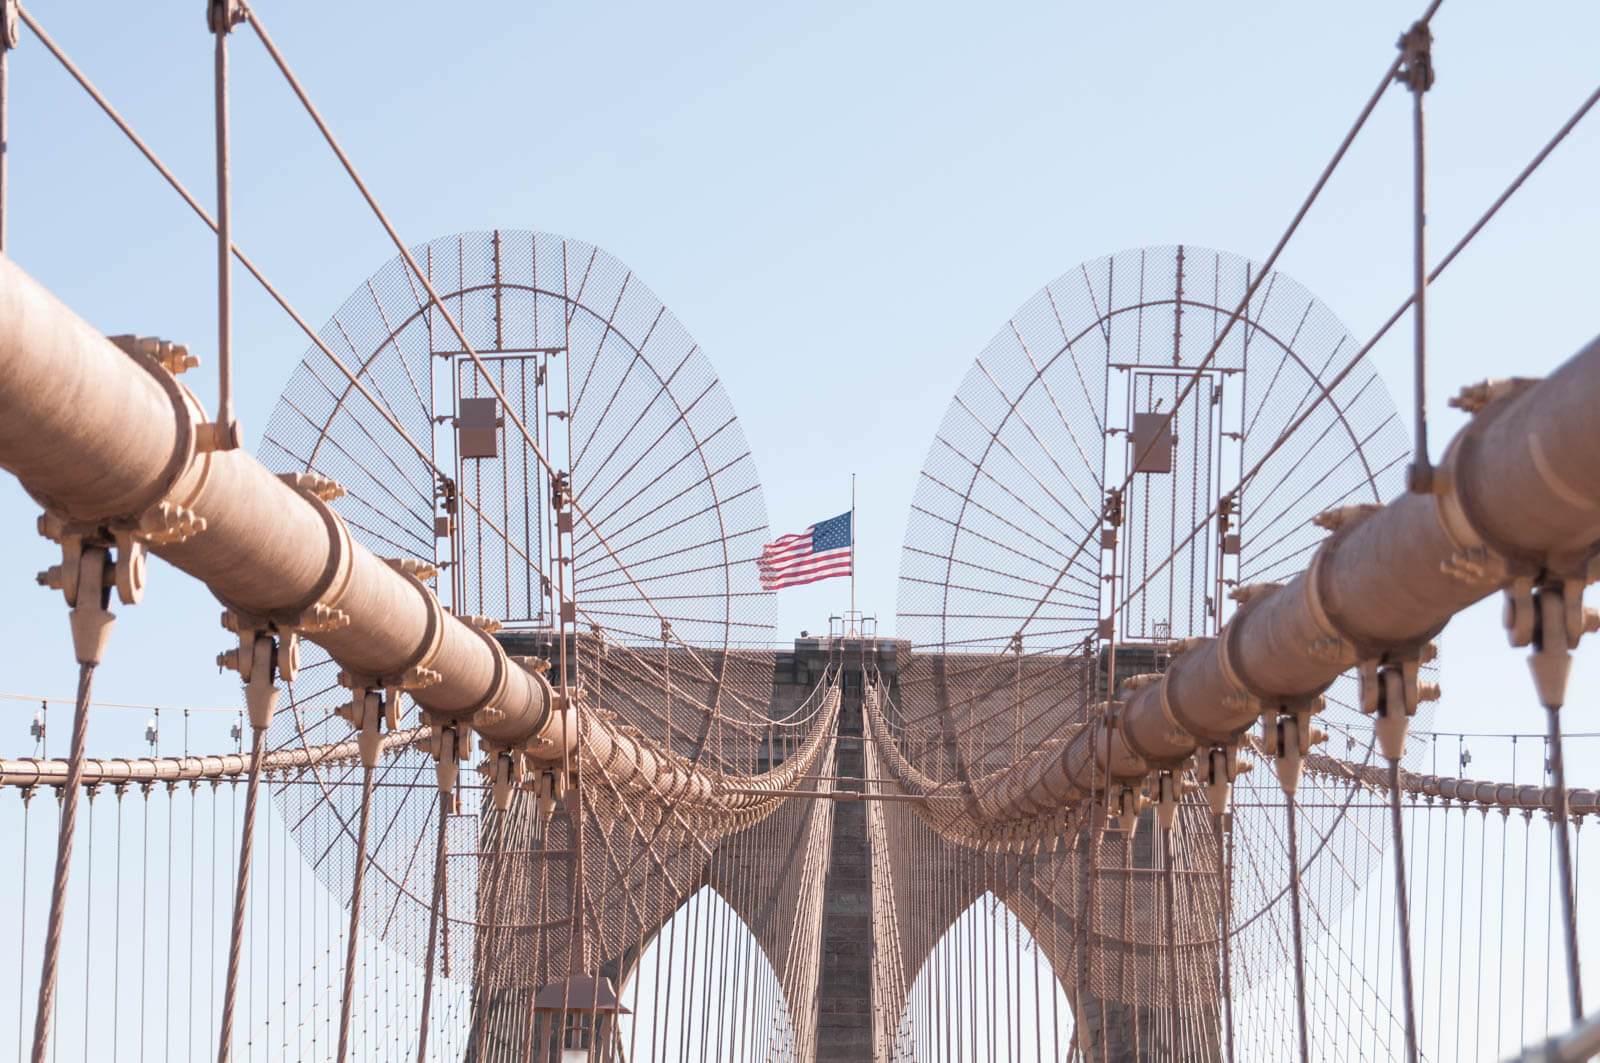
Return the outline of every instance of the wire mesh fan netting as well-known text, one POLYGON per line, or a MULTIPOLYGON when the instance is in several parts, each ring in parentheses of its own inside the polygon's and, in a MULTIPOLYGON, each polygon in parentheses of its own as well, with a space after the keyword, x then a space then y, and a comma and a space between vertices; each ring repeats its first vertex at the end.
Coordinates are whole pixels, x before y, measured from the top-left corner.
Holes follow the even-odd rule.
MULTIPOLYGON (((1359 347, 1329 311, 1296 282, 1231 254, 1185 246, 1126 251, 1072 269, 1025 303, 981 354, 963 380, 930 448, 908 522, 900 579, 899 632, 912 643, 900 664, 897 690, 883 694, 883 722, 907 768, 935 792, 972 793, 970 806, 929 821, 949 840, 988 849, 986 858, 948 856, 962 885, 947 897, 948 917, 989 889, 1021 917, 1064 985, 1084 1000, 1078 1018, 1089 1043, 1122 1036, 1190 1058, 1219 1057, 1222 865, 1228 866, 1236 999, 1283 993, 1290 958, 1285 798, 1267 762, 1239 780, 1228 847, 1201 795, 1185 796, 1168 853, 1148 811, 1137 818, 1131 839, 1104 827, 1106 811, 1043 823, 999 822, 984 805, 989 779, 1027 757, 1046 755, 1098 719, 1094 707, 1139 674, 1162 671, 1183 638, 1214 635, 1230 613, 1235 588, 1285 579, 1303 568, 1325 535, 1310 519, 1328 508, 1383 501, 1402 486, 1407 440, 1392 403, 1371 366, 1357 365, 1331 389, 1323 383, 1345 369, 1359 347), (1253 283, 1256 289, 1236 322, 1229 322, 1253 283)), ((1307 781, 1298 814, 1302 896, 1315 921, 1334 922, 1382 862, 1383 823, 1355 822, 1351 808, 1371 795, 1320 775, 1307 781)), ((1332 733, 1337 753, 1363 764, 1373 760, 1370 727, 1357 721, 1352 678, 1337 681, 1318 723, 1332 733)), ((928 843, 899 808, 887 812, 894 863, 908 876, 928 843)), ((909 985, 921 959, 911 952, 902 979, 909 985)))
MULTIPOLYGON (((624 265, 592 246, 550 235, 502 230, 441 238, 413 250, 444 305, 442 311, 401 258, 392 261, 354 293, 320 334, 350 374, 314 347, 296 369, 268 426, 261 458, 276 471, 318 473, 345 489, 333 505, 360 542, 381 556, 417 559, 437 567, 437 594, 456 614, 492 617, 511 652, 550 656, 553 678, 584 689, 590 708, 701 771, 735 778, 760 772, 820 715, 771 720, 773 597, 760 589, 755 562, 767 530, 756 468, 729 402, 706 357, 675 318, 624 265), (560 513, 552 494, 569 490, 571 507, 560 513), (464 331, 472 352, 463 348, 445 313, 464 331)), ((529 990, 577 968, 623 975, 624 960, 704 881, 719 839, 751 826, 759 816, 703 822, 670 807, 636 808, 616 781, 595 769, 545 824, 534 794, 519 793, 506 813, 494 811, 476 773, 464 772, 460 814, 446 817, 447 883, 441 902, 443 974, 476 984, 472 1023, 481 1028, 508 1006, 526 1010, 529 990)), ((438 806, 433 758, 397 738, 375 776, 364 927, 412 962, 422 962, 428 938, 438 806)), ((350 759, 318 764, 276 785, 274 793, 306 856, 330 890, 348 891, 354 864, 361 767, 350 759)), ((269 737, 275 749, 344 741, 352 730, 333 710, 349 698, 327 656, 312 648, 269 737)), ((474 1051, 489 1059, 493 1035, 478 1031, 474 1051)), ((401 730, 420 723, 408 704, 401 730)), ((803 816, 787 829, 812 830, 803 816)))

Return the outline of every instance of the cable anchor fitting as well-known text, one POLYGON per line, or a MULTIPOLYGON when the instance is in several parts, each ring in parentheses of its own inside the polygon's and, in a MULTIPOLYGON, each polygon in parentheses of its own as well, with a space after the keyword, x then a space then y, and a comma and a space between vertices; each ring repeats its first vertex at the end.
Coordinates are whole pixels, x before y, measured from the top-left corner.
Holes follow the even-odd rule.
POLYGON ((460 764, 472 755, 472 729, 468 722, 460 720, 447 720, 427 712, 423 719, 433 730, 424 748, 430 753, 435 761, 439 793, 443 812, 452 813, 458 810, 459 799, 457 793, 460 764))
POLYGON ((1216 745, 1209 750, 1204 761, 1198 765, 1197 777, 1201 785, 1205 788, 1209 805, 1214 813, 1220 816, 1227 813, 1233 783, 1239 775, 1252 770, 1253 766, 1250 762, 1240 760, 1239 747, 1216 745))
POLYGON ((217 654, 218 667, 238 671, 244 685, 247 708, 251 728, 264 731, 270 724, 276 710, 281 691, 276 682, 279 678, 292 683, 299 672, 299 633, 293 630, 281 631, 270 625, 256 626, 241 622, 237 615, 230 611, 223 613, 223 626, 239 635, 239 647, 217 654))
POLYGON ((1382 754, 1389 763, 1396 764, 1403 758, 1411 719, 1421 703, 1439 699, 1439 685, 1420 680, 1420 666, 1435 659, 1437 652, 1436 644, 1429 642, 1409 652, 1395 652, 1376 659, 1361 662, 1357 668, 1360 691, 1360 708, 1363 713, 1374 716, 1374 727, 1382 754))
POLYGON ((552 508, 558 511, 566 510, 570 507, 572 500, 571 481, 570 474, 565 471, 552 472, 551 483, 551 498, 552 508))
POLYGON ((1434 85, 1435 74, 1431 58, 1431 45, 1433 40, 1430 28, 1426 23, 1417 22, 1398 39, 1397 46, 1402 52, 1402 64, 1395 76, 1396 82, 1404 85, 1412 92, 1426 92, 1434 85))
POLYGON ((1178 809, 1182 797, 1193 790, 1192 785, 1179 780, 1172 771, 1162 771, 1157 775, 1154 802, 1158 826, 1163 832, 1170 833, 1175 826, 1178 809))
POLYGON ((1298 788, 1304 756, 1308 754, 1312 746, 1327 741, 1328 734, 1310 725, 1311 717, 1323 708, 1326 700, 1320 695, 1294 704, 1281 704, 1262 714, 1262 745, 1266 754, 1274 759, 1274 766, 1281 787, 1285 794, 1292 797, 1298 788))
POLYGON ((209 0, 207 7, 207 29, 214 34, 229 34, 233 28, 246 20, 247 14, 243 3, 238 0, 209 0))
POLYGON ((514 790, 526 774, 526 759, 522 751, 511 749, 485 750, 490 753, 490 757, 478 766, 477 771, 489 778, 493 803, 496 810, 503 813, 509 810, 514 790))
POLYGON ((384 696, 383 684, 378 678, 353 674, 341 671, 338 682, 352 691, 352 699, 334 712, 348 721, 356 731, 360 759, 365 768, 376 768, 382 751, 382 732, 386 723, 390 732, 398 728, 398 696, 391 690, 389 699, 384 696))
POLYGON ((1112 802, 1111 813, 1125 838, 1132 839, 1140 813, 1148 803, 1143 793, 1127 785, 1120 787, 1112 802))
POLYGON ((76 660, 82 665, 98 665, 102 660, 116 616, 108 610, 111 588, 116 587, 124 604, 135 604, 142 593, 144 569, 142 549, 132 545, 113 554, 113 543, 120 541, 102 528, 64 521, 48 512, 39 521, 40 532, 60 543, 62 550, 62 563, 37 574, 37 584, 61 591, 70 608, 69 617, 76 660))
POLYGON ((19 6, 15 0, 0 0, 0 51, 14 49, 20 42, 20 29, 19 6))
POLYGON ((1583 590, 1588 577, 1586 572, 1575 578, 1563 578, 1543 574, 1538 578, 1518 577, 1507 590, 1503 618, 1513 647, 1531 646, 1529 665, 1541 704, 1548 710, 1558 709, 1564 704, 1572 651, 1583 634, 1600 631, 1600 610, 1583 605, 1583 590))

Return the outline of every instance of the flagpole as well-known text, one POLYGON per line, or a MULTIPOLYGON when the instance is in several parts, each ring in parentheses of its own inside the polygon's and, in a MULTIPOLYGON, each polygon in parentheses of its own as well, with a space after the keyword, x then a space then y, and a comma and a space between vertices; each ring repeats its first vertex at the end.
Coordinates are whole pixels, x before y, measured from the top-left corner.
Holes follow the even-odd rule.
POLYGON ((850 618, 850 626, 853 632, 856 624, 856 599, 855 590, 856 578, 855 553, 856 527, 856 475, 853 471, 852 475, 850 537, 851 563, 850 567, 851 577, 850 618))

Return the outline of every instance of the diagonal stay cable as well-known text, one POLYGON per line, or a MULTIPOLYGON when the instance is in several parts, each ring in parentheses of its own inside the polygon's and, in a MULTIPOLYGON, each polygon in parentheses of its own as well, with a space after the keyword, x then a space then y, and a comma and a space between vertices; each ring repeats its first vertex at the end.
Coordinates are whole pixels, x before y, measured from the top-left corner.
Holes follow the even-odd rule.
MULTIPOLYGON (((1465 248, 1487 225, 1540 165, 1544 162, 1600 100, 1600 87, 1597 87, 1545 144, 1441 260, 1428 275, 1428 285, 1432 285, 1465 248)), ((1313 413, 1362 362, 1363 357, 1372 350, 1414 304, 1413 294, 1408 296, 1340 371, 1324 385, 1319 387, 1309 406, 1282 431, 1271 446, 1223 497, 1233 497, 1249 485, 1266 464, 1313 413)), ((1191 542, 1218 513, 1214 504, 1206 516, 1177 547, 1169 557, 1156 566, 1141 584, 1127 595, 1129 599, 1140 591, 1170 563, 1174 556, 1191 542)))
MULTIPOLYGON (((1168 426, 1218 354, 1234 326, 1244 314, 1259 287, 1268 276, 1290 240, 1296 232, 1394 79, 1404 61, 1403 55, 1397 55, 1387 67, 1382 77, 1330 159, 1321 172, 1252 282, 1212 343, 1209 351, 1186 378, 1185 384, 1161 423, 1168 426)), ((1160 432, 1153 434, 1143 451, 1135 455, 1117 491, 1121 493, 1132 483, 1138 463, 1156 443, 1160 432)), ((1443 0, 1432 0, 1416 23, 1426 26, 1443 0)), ((1088 545, 1087 537, 1073 554, 1073 560, 1088 545)), ((1018 630, 1024 629, 1031 620, 1031 615, 1018 630)), ((1043 605, 1046 595, 1035 610, 1043 605)))
MULTIPOLYGON (((537 443, 456 320, 436 291, 430 277, 423 270, 358 172, 272 39, 253 8, 241 2, 240 8, 265 49, 389 237, 402 258, 424 288, 433 305, 479 371, 481 377, 523 437, 525 444, 553 478, 557 471, 537 443)), ((630 570, 616 554, 575 496, 571 502, 572 509, 594 533, 622 574, 632 582, 630 570)), ((691 659, 707 678, 716 679, 711 669, 690 646, 680 640, 691 659)), ((641 598, 664 623, 669 619, 661 614, 643 590, 634 585, 641 598)))
MULTIPOLYGON (((83 72, 48 34, 33 16, 19 5, 17 9, 22 20, 51 54, 207 226, 216 232, 218 223, 177 178, 83 72)), ((232 244, 233 254, 268 294, 391 426, 420 459, 440 476, 444 475, 432 458, 405 430, 393 416, 333 352, 318 334, 236 244, 232 244)))
MULTIPOLYGON (((1480 233, 1511 197, 1600 100, 1600 89, 1596 89, 1580 106, 1434 268, 1427 279, 1431 285, 1468 244, 1480 233)), ((1376 333, 1326 386, 1319 389, 1311 404, 1281 433, 1270 448, 1241 479, 1231 495, 1247 486, 1271 458, 1306 421, 1321 402, 1330 397, 1335 389, 1412 306, 1414 296, 1408 296, 1376 333)), ((1123 605, 1142 589, 1172 561, 1170 554, 1139 586, 1126 594, 1123 605)), ((1179 546, 1179 550, 1188 545, 1216 514, 1215 506, 1179 546)))

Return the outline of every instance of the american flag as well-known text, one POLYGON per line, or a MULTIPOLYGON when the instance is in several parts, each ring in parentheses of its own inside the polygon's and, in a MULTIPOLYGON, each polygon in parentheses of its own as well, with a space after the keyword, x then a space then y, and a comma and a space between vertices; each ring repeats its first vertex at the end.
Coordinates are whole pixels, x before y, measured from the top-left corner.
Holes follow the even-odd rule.
POLYGON ((761 585, 764 590, 773 590, 839 576, 849 576, 852 571, 852 514, 848 512, 818 523, 800 533, 784 536, 764 546, 759 564, 761 585))

